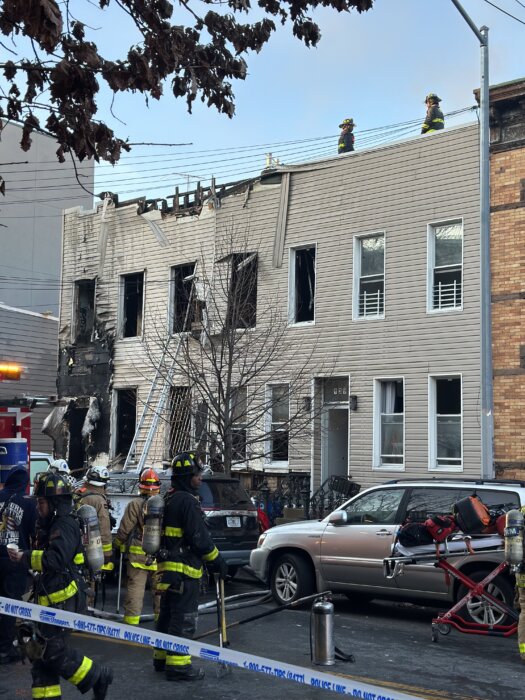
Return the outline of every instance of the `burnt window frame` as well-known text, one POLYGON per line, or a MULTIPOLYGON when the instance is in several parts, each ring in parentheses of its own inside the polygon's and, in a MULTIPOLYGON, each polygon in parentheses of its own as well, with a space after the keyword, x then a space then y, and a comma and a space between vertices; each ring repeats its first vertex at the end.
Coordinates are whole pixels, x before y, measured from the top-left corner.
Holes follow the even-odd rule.
POLYGON ((122 273, 119 278, 119 338, 125 340, 137 338, 141 338, 144 334, 146 282, 146 270, 144 269, 136 272, 122 273), (126 299, 126 279, 142 275, 142 298, 140 322, 140 332, 133 335, 128 335, 125 333, 127 320, 125 311, 126 299))
POLYGON ((165 447, 167 459, 171 460, 174 456, 180 452, 192 449, 193 430, 192 394, 190 385, 171 385, 169 390, 168 401, 168 419, 166 427, 166 436, 165 447), (181 428, 181 434, 184 439, 184 443, 174 448, 174 439, 176 435, 174 424, 174 419, 176 412, 179 412, 180 418, 176 425, 181 428), (181 398, 176 406, 174 402, 174 397, 178 393, 181 398))
POLYGON ((73 288, 71 338, 72 343, 77 344, 88 344, 93 340, 95 328, 96 308, 97 278, 82 278, 73 281, 73 288), (78 330, 79 326, 79 311, 80 285, 86 285, 89 284, 93 286, 93 303, 91 324, 91 328, 89 332, 81 335, 78 330))
POLYGON ((317 249, 317 242, 294 246, 289 249, 289 271, 288 280, 289 284, 288 295, 288 325, 302 327, 316 324, 315 323, 316 291, 317 291, 317 266, 318 262, 317 249), (314 254, 313 275, 314 275, 313 286, 313 309, 311 319, 298 320, 298 301, 297 278, 297 269, 298 265, 297 256, 299 252, 313 250, 314 254))
POLYGON ((257 323, 258 274, 258 253, 254 251, 239 253, 232 253, 230 256, 230 267, 228 285, 228 293, 226 315, 226 323, 227 327, 235 327, 236 330, 244 330, 255 328, 257 323), (240 295, 242 299, 247 298, 243 293, 246 282, 249 286, 250 296, 255 297, 252 301, 252 307, 247 309, 245 314, 242 308, 240 314, 232 312, 232 300, 240 295), (253 285, 252 278, 255 274, 255 282, 253 285))
POLYGON ((169 304, 170 312, 169 316, 170 334, 174 335, 185 332, 191 331, 193 322, 198 321, 196 308, 195 277, 197 262, 195 261, 170 266, 170 293, 169 304), (187 291, 185 294, 186 307, 182 311, 182 307, 178 302, 178 297, 180 294, 180 290, 177 280, 177 271, 193 268, 192 274, 193 279, 185 283, 183 278, 190 275, 184 275, 180 281, 183 286, 186 285, 187 291), (187 302, 191 297, 191 305, 186 324, 183 323, 186 317, 187 302))
MULTIPOLYGON (((119 437, 122 432, 119 423, 119 412, 121 397, 127 392, 133 392, 135 399, 135 424, 130 445, 131 446, 136 430, 138 422, 138 386, 120 386, 113 389, 113 405, 111 427, 111 449, 112 457, 116 457, 119 453, 119 437)), ((127 455, 123 455, 124 459, 128 456, 127 455)))

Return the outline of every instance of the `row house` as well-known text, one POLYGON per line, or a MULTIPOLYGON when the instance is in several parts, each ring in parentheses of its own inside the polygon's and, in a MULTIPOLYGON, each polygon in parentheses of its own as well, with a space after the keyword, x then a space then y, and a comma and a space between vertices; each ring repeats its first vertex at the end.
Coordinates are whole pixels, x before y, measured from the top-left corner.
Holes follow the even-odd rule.
MULTIPOLYGON (((94 210, 70 209, 64 215, 62 286, 60 310, 58 389, 65 401, 54 416, 56 448, 76 467, 89 463, 122 463, 128 452, 144 405, 154 410, 151 388, 157 372, 160 385, 168 385, 167 403, 147 459, 158 467, 171 453, 197 439, 205 450, 219 454, 225 446, 215 439, 212 415, 200 389, 216 356, 211 351, 233 332, 239 349, 229 364, 233 384, 247 367, 258 367, 251 380, 238 387, 232 411, 234 468, 247 475, 303 473, 311 476, 314 488, 329 477, 348 474, 364 486, 398 477, 480 475, 479 125, 472 124, 315 162, 270 168, 249 181, 161 200, 120 201, 109 194, 94 210), (202 357, 203 347, 208 361, 190 383, 182 370, 180 357, 202 357), (242 298, 242 313, 232 322, 233 298, 242 298), (171 373, 165 354, 180 362, 171 373)), ((210 401, 222 400, 219 385, 210 401)))

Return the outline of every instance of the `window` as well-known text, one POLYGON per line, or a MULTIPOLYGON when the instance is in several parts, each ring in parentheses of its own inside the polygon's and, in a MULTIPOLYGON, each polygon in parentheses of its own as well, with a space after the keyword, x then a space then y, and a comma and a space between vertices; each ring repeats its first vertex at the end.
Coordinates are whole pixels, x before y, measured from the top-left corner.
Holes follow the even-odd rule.
POLYGON ((462 394, 461 377, 431 377, 430 382, 430 469, 453 470, 461 470, 462 466, 462 394))
POLYGON ((402 498, 405 493, 405 489, 394 488, 389 489, 378 489, 353 500, 345 509, 347 513, 349 524, 394 524, 399 522, 398 513, 402 498))
POLYGON ((402 379, 375 380, 375 397, 374 401, 375 411, 374 438, 374 466, 403 466, 404 462, 404 383, 402 379))
POLYGON ((95 290, 96 284, 95 280, 80 280, 75 283, 74 339, 75 343, 87 343, 91 341, 94 327, 95 299, 95 290))
POLYGON ((252 328, 256 326, 257 295, 257 253, 232 254, 230 284, 228 297, 227 326, 240 329, 247 328, 252 328))
POLYGON ((462 269, 463 247, 463 226, 461 221, 429 226, 429 258, 428 309, 433 310, 457 309, 462 307, 462 269))
POLYGON ((354 258, 355 262, 354 279, 354 318, 384 317, 384 274, 385 240, 384 234, 354 238, 354 258))
POLYGON ((144 277, 144 272, 133 274, 121 276, 122 302, 122 336, 126 338, 140 336, 142 333, 143 309, 144 277))
POLYGON ((231 411, 231 418, 232 454, 234 461, 243 462, 246 460, 246 431, 247 409, 247 391, 246 387, 237 387, 232 392, 230 401, 231 411))
POLYGON ((290 253, 289 306, 289 324, 312 323, 315 319, 315 298, 316 264, 316 246, 310 246, 305 248, 291 249, 290 253))
POLYGON ((173 386, 170 390, 169 425, 168 436, 168 458, 171 459, 178 453, 182 451, 188 450, 192 447, 191 442, 191 397, 190 388, 186 386, 173 386))
POLYGON ((172 307, 172 333, 178 333, 191 330, 191 325, 195 318, 195 306, 194 283, 195 263, 175 266, 171 268, 172 297, 171 301, 172 307))
MULTIPOLYGON (((452 514, 454 505, 457 501, 472 495, 476 490, 475 485, 470 488, 456 488, 424 487, 412 489, 407 505, 407 516, 417 514, 417 519, 423 519, 427 516, 438 514, 452 514)), ((487 507, 501 507, 507 509, 520 507, 518 493, 483 489, 476 492, 487 507)))
POLYGON ((135 388, 116 389, 116 404, 115 447, 115 454, 126 458, 132 443, 136 428, 137 393, 135 388))
POLYGON ((269 459, 273 462, 288 462, 289 435, 288 426, 290 416, 289 409, 289 389, 288 385, 275 385, 269 387, 270 395, 270 405, 269 409, 271 418, 270 431, 270 450, 269 459))

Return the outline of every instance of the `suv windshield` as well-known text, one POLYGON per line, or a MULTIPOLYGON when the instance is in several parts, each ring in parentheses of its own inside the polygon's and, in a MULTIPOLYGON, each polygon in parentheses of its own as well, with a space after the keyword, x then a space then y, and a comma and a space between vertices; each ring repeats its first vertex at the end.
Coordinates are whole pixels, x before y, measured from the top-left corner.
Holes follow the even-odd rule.
POLYGON ((201 507, 216 508, 227 508, 240 507, 252 509, 253 505, 247 493, 238 481, 215 481, 207 480, 202 482, 199 492, 202 500, 201 507))

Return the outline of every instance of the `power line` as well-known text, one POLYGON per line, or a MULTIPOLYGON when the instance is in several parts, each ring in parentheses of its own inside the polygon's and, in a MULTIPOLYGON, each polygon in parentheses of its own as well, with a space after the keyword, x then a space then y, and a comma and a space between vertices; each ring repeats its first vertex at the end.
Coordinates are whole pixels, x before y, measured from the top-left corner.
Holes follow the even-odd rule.
POLYGON ((484 0, 486 3, 498 10, 509 17, 520 23, 520 24, 525 25, 525 21, 522 20, 508 12, 494 3, 489 0, 484 0))

